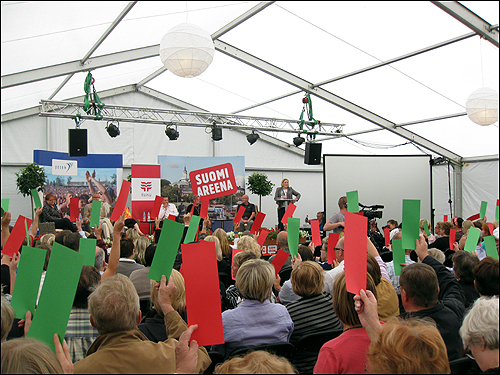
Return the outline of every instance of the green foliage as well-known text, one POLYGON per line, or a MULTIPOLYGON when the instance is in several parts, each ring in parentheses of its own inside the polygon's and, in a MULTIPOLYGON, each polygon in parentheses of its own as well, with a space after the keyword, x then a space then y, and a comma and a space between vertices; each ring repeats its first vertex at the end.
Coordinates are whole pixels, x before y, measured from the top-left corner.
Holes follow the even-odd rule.
MULTIPOLYGON (((179 202, 182 195, 182 192, 180 188, 176 185, 163 185, 161 188, 161 196, 165 197, 166 195, 169 199, 169 202, 179 202)), ((164 181, 168 181, 166 180, 162 180, 162 182, 164 181)))
POLYGON ((267 196, 271 194, 273 189, 274 185, 268 178, 267 174, 255 172, 248 177, 247 185, 251 193, 261 196, 267 196))
POLYGON ((16 185, 18 190, 24 197, 29 196, 32 189, 37 189, 37 191, 42 191, 46 183, 46 175, 44 169, 35 163, 31 163, 21 170, 15 174, 17 178, 16 181, 16 185))

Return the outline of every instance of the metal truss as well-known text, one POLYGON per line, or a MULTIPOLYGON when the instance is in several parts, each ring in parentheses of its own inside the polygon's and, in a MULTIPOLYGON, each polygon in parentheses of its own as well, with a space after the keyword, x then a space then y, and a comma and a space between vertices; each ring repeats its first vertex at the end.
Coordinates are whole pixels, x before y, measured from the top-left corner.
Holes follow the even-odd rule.
POLYGON ((315 123, 310 121, 305 121, 302 131, 297 120, 259 117, 215 113, 196 111, 149 108, 127 106, 105 105, 101 111, 102 118, 97 120, 94 112, 86 113, 83 109, 83 103, 59 101, 40 100, 41 108, 38 116, 62 118, 77 120, 77 127, 85 120, 111 121, 167 125, 204 127, 216 125, 225 128, 237 128, 243 130, 254 130, 293 133, 306 133, 310 135, 341 135, 344 124, 323 123, 319 121, 315 123))

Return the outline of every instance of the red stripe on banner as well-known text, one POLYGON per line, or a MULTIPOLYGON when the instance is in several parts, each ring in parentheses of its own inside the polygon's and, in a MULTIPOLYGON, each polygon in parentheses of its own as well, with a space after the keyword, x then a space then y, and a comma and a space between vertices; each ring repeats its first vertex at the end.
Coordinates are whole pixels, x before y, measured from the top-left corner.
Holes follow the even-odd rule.
POLYGON ((125 210, 127 200, 130 192, 130 188, 131 184, 129 181, 123 179, 120 190, 119 195, 116 201, 115 206, 112 213, 110 217, 110 220, 115 221, 117 221, 121 216, 125 210))
POLYGON ((199 243, 185 244, 181 245, 183 260, 183 275, 185 280, 186 308, 188 324, 191 325, 198 324, 198 329, 193 332, 191 339, 196 341, 201 346, 223 344, 224 340, 221 309, 218 272, 215 243, 211 242, 202 241, 199 243))
POLYGON ((296 207, 293 203, 290 203, 287 208, 282 218, 281 223, 282 223, 287 226, 288 218, 292 217, 296 207))
MULTIPOLYGON (((18 252, 22 244, 24 239, 27 235, 25 225, 25 219, 27 222, 27 226, 29 229, 32 223, 32 220, 21 215, 20 214, 1 252, 6 255, 10 257, 14 254, 18 252)), ((30 246, 30 244, 27 245, 30 246)))
MULTIPOLYGON (((232 249, 232 259, 231 264, 234 265, 234 256, 238 253, 244 250, 234 249, 232 249)), ((232 267, 231 269, 231 274, 232 280, 235 280, 233 269, 232 267)))
POLYGON ((150 217, 153 220, 157 218, 159 214, 159 212, 163 202, 163 197, 157 195, 155 198, 153 206, 150 217))
POLYGON ((269 232, 267 229, 264 228, 262 229, 261 230, 257 241, 260 247, 262 247, 266 239, 269 232))
POLYGON ((320 232, 319 227, 319 222, 317 219, 313 219, 311 220, 310 221, 311 228, 312 242, 313 242, 315 247, 317 246, 321 246, 322 244, 320 232))
POLYGON ((384 228, 384 232, 385 246, 388 247, 390 246, 390 228, 384 228))
POLYGON ((453 245, 455 241, 456 233, 456 229, 450 229, 449 241, 449 245, 450 249, 454 251, 454 247, 453 245))
POLYGON ((337 260, 336 255, 335 248, 338 242, 340 237, 340 233, 329 233, 329 235, 327 253, 328 264, 329 264, 333 265, 333 261, 337 260))
POLYGON ((466 219, 467 220, 473 221, 479 219, 480 217, 480 213, 476 213, 478 214, 473 215, 466 219))
POLYGON ((75 222, 79 217, 79 198, 75 197, 77 198, 70 198, 70 221, 75 222))
POLYGON ((148 165, 132 164, 131 167, 131 178, 161 178, 161 166, 159 165, 148 165))
POLYGON ((266 215, 262 212, 258 212, 254 221, 251 228, 251 233, 253 234, 257 234, 257 233, 260 229, 264 219, 266 215))
POLYGON ((209 200, 207 197, 203 196, 201 198, 200 217, 203 219, 204 219, 207 217, 208 213, 209 200))
POLYGON ((246 207, 242 205, 241 205, 238 210, 236 216, 235 214, 235 218, 233 220, 234 223, 237 224, 241 221, 243 215, 246 209, 246 207))
POLYGON ((290 255, 284 251, 280 249, 275 256, 272 262, 271 263, 275 268, 275 276, 277 275, 290 255))

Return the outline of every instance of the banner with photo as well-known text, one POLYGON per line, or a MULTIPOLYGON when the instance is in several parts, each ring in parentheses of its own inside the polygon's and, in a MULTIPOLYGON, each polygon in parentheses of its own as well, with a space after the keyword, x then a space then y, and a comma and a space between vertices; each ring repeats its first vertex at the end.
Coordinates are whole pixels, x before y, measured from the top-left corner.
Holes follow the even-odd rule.
POLYGON ((195 197, 193 193, 190 177, 191 172, 224 164, 229 162, 232 167, 236 184, 236 192, 233 194, 221 196, 211 199, 208 210, 208 214, 211 220, 233 220, 235 216, 237 204, 241 202, 241 198, 245 193, 245 161, 244 156, 222 157, 190 157, 163 155, 158 155, 158 163, 161 167, 161 195, 169 197, 169 201, 177 206, 180 216, 184 215, 189 204, 193 203, 195 197))
POLYGON ((94 193, 100 193, 101 201, 108 202, 113 208, 117 198, 123 177, 123 154, 90 154, 84 157, 71 157, 66 153, 41 150, 34 150, 34 162, 43 167, 47 176, 47 183, 43 192, 43 197, 50 193, 55 194, 57 207, 65 214, 70 215, 70 197, 79 197, 79 214, 83 214, 83 209, 85 205, 91 202, 91 198, 94 193))

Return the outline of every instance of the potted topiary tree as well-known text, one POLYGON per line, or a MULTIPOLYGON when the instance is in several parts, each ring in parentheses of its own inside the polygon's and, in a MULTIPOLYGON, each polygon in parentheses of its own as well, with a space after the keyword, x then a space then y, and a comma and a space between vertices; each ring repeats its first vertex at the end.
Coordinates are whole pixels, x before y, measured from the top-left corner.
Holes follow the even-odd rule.
POLYGON ((267 196, 271 194, 273 189, 274 185, 268 178, 267 174, 255 172, 248 177, 247 185, 251 193, 259 195, 259 210, 262 211, 261 198, 263 196, 267 196))
POLYGON ((31 163, 26 167, 15 173, 16 177, 16 185, 19 192, 25 197, 29 195, 31 199, 31 207, 32 219, 34 219, 33 198, 31 195, 31 190, 34 189, 41 192, 46 184, 46 175, 44 169, 35 163, 31 163))

